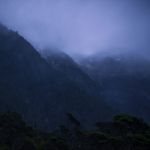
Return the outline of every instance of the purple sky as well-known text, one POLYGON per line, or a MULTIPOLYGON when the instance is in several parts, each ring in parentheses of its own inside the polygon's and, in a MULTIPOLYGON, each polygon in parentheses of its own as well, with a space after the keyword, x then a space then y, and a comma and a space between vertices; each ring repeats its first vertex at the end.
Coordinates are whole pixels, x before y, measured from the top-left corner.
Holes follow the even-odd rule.
POLYGON ((97 52, 98 51, 112 51, 116 49, 125 50, 150 50, 150 4, 149 0, 0 0, 0 22, 6 25, 11 29, 16 30, 35 46, 36 48, 41 49, 47 48, 51 47, 59 49, 72 54, 85 54, 85 55, 97 52))

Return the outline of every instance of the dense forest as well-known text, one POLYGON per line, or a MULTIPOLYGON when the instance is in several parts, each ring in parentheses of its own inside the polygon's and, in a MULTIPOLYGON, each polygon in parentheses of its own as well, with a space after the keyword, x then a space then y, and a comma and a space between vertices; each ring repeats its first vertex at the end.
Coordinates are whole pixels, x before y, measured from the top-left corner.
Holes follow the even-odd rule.
POLYGON ((16 113, 12 112, 5 113, 0 113, 0 150, 101 150, 149 150, 150 146, 150 126, 142 120, 135 117, 130 116, 126 115, 121 115, 115 116, 111 122, 97 122, 92 130, 85 130, 80 122, 70 113, 66 113, 66 119, 67 125, 62 125, 56 130, 48 133, 38 130, 35 124, 34 128, 33 128, 25 123, 20 115, 16 113))

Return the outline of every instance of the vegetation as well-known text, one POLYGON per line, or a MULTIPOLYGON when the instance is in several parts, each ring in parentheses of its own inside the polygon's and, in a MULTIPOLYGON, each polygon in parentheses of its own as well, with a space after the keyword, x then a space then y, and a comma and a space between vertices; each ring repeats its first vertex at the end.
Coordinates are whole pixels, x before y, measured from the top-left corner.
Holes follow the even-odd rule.
POLYGON ((149 150, 150 146, 150 127, 143 121, 139 119, 127 115, 123 115, 115 116, 112 122, 105 122, 105 126, 108 130, 103 130, 104 123, 100 123, 100 122, 96 124, 98 128, 92 131, 88 131, 81 129, 80 122, 70 113, 67 114, 68 120, 72 123, 72 127, 67 127, 62 125, 59 130, 49 133, 40 132, 27 125, 19 114, 12 112, 6 113, 0 113, 0 150, 58 150, 100 150, 98 149, 105 150, 126 150, 130 149, 135 150, 149 150), (124 124, 126 128, 123 129, 127 132, 121 132, 120 127, 123 127, 122 124, 124 124), (104 132, 109 130, 110 132, 104 132), (132 130, 134 132, 131 132, 131 128, 132 130), (121 124, 121 126, 117 125, 121 124))

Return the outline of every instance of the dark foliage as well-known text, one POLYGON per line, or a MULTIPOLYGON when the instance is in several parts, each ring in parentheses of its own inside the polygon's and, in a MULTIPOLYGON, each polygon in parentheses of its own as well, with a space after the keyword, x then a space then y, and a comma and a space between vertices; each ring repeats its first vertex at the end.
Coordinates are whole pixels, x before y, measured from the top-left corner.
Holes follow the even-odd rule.
MULTIPOLYGON (((150 127, 145 123, 137 118, 125 115, 116 116, 114 122, 105 122, 105 128, 103 127, 103 123, 99 122, 97 130, 89 131, 84 130, 80 128, 70 128, 64 126, 62 131, 62 125, 59 130, 49 133, 40 132, 27 125, 22 119, 20 115, 16 113, 12 113, 8 113, 0 114, 0 150, 100 150, 98 149, 105 150, 149 150, 150 146, 150 127), (134 132, 130 132, 130 130, 126 130, 126 128, 122 128, 127 132, 121 132, 120 127, 116 123, 116 121, 120 123, 125 123, 128 127, 133 129, 134 132), (110 132, 109 133, 104 130, 102 130, 107 128, 110 132), (137 128, 136 124, 138 121, 139 128, 137 128), (118 134, 113 134, 117 131, 118 134), (126 118, 125 120, 122 118, 126 118), (130 120, 129 122, 126 120, 130 120)), ((76 118, 72 115, 70 116, 75 119, 76 118)))

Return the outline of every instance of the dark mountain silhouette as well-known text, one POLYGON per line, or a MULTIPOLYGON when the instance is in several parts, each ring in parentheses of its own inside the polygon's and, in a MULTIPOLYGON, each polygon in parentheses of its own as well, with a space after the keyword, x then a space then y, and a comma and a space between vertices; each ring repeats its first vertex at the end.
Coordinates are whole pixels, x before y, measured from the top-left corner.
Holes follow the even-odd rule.
POLYGON ((99 93, 100 88, 98 84, 84 72, 76 62, 68 55, 60 51, 56 50, 45 50, 42 55, 44 56, 50 66, 54 69, 60 72, 70 80, 75 82, 79 86, 84 88, 89 93, 94 97, 100 96, 99 93))
POLYGON ((122 113, 126 113, 130 114, 144 118, 148 121, 150 121, 149 114, 150 116, 150 70, 149 65, 150 67, 150 63, 147 59, 140 57, 132 55, 119 55, 118 53, 118 55, 106 57, 101 57, 100 55, 94 56, 91 57, 80 62, 84 71, 86 71, 91 77, 93 79, 98 82, 102 89, 101 93, 108 104, 114 108, 122 113))
POLYGON ((50 129, 54 128, 62 122, 64 121, 64 114, 68 112, 72 113, 82 122, 86 125, 90 125, 97 120, 107 120, 111 116, 112 112, 110 108, 106 105, 98 94, 96 94, 97 87, 94 82, 83 73, 77 66, 76 71, 81 73, 81 77, 79 77, 75 80, 75 75, 71 74, 68 69, 70 76, 66 75, 66 72, 56 68, 51 64, 41 57, 41 55, 22 37, 19 34, 9 30, 0 24, 0 111, 15 111, 21 113, 26 120, 40 128, 45 129, 50 129), (85 81, 79 81, 83 79, 85 77, 85 81), (89 85, 86 83, 90 83, 89 85))

